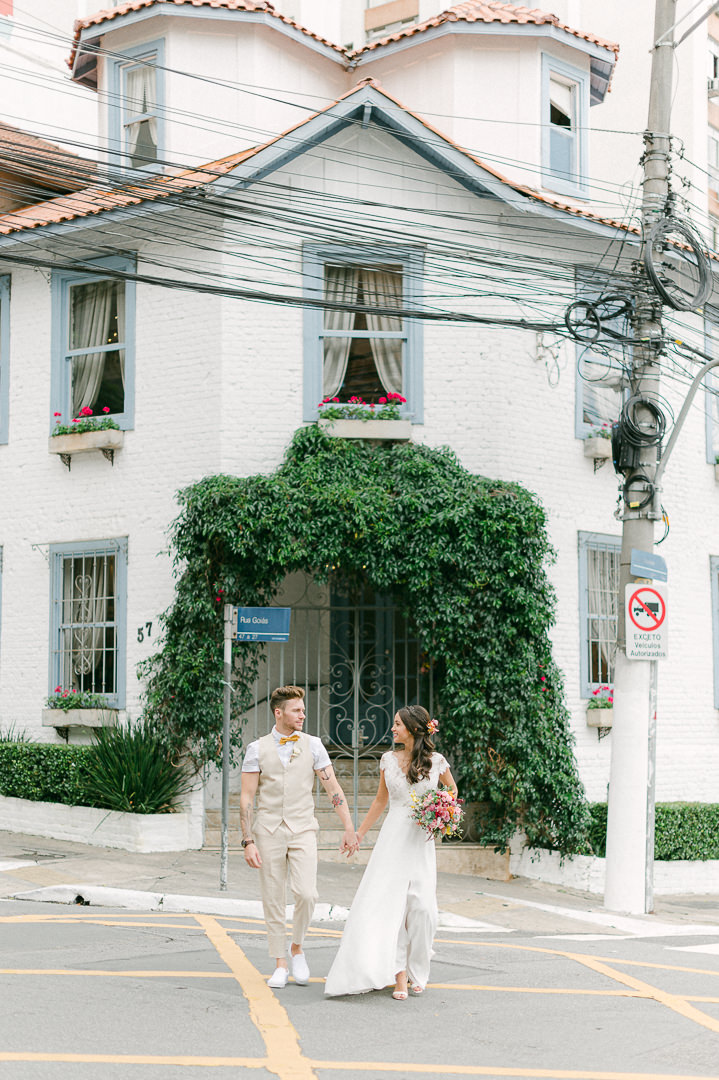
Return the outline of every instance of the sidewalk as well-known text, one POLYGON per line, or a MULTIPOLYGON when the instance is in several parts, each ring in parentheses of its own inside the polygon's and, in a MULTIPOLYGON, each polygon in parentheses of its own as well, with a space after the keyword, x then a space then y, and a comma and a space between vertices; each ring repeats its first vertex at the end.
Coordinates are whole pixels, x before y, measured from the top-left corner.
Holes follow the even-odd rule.
MULTIPOLYGON (((0 899, 18 898, 73 903, 78 895, 93 904, 141 910, 201 910, 214 913, 261 914, 258 874, 245 865, 241 851, 230 849, 227 891, 219 890, 220 854, 206 850, 148 854, 138 854, 0 831, 0 899)), ((474 876, 439 873, 438 896, 442 927, 461 931, 560 933, 668 933, 672 927, 685 936, 695 927, 698 934, 719 924, 719 897, 658 897, 654 916, 614 916, 604 910, 595 896, 519 877, 504 883, 474 876)), ((320 862, 318 875, 319 899, 315 919, 344 919, 364 869, 349 862, 342 864, 320 862)))

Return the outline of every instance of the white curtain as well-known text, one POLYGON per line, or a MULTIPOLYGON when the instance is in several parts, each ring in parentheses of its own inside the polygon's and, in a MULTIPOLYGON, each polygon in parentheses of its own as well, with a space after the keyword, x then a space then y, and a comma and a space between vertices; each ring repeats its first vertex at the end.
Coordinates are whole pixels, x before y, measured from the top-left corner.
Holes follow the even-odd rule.
MULTIPOLYGON (((116 309, 115 296, 123 291, 123 287, 113 282, 96 282, 92 284, 72 287, 72 316, 71 345, 73 349, 88 348, 95 345, 106 345, 114 333, 112 319, 116 309)), ((72 363, 72 406, 73 416, 77 416, 80 410, 95 403, 102 383, 107 353, 103 351, 74 357, 72 363)))
POLYGON ((65 657, 63 667, 68 676, 63 679, 63 687, 87 690, 93 692, 107 685, 114 686, 114 669, 109 681, 105 680, 104 661, 105 627, 101 625, 108 619, 108 592, 114 590, 114 574, 108 564, 114 557, 101 555, 84 559, 71 557, 65 560, 64 571, 64 594, 73 625, 71 630, 70 655, 65 657))
POLYGON ((587 577, 589 622, 588 635, 590 650, 590 681, 610 681, 613 671, 617 629, 616 592, 618 585, 618 570, 619 556, 618 552, 589 547, 587 551, 587 577), (591 653, 593 643, 597 648, 597 662, 595 670, 591 670, 593 665, 591 653))
MULTIPOLYGON (((125 343, 125 285, 118 282, 116 294, 117 316, 117 328, 118 342, 125 343)), ((125 388, 125 349, 123 348, 118 353, 123 391, 125 388)))
MULTIPOLYGON (((324 338, 323 396, 335 397, 344 381, 352 340, 349 334, 345 337, 324 338)), ((357 302, 359 282, 359 271, 355 266, 325 266, 325 300, 353 304, 357 302)), ((325 311, 324 326, 326 330, 349 331, 354 328, 355 312, 329 309, 325 311)))
MULTIPOLYGON (((372 354, 382 385, 387 392, 401 394, 403 386, 402 369, 402 341, 398 339, 377 338, 369 338, 372 354)), ((382 270, 363 270, 363 284, 364 302, 368 307, 374 305, 381 308, 401 307, 403 294, 401 272, 382 270)), ((401 316, 395 315, 377 314, 368 312, 366 316, 368 330, 372 332, 399 332, 403 329, 401 316)))
POLYGON ((125 101, 127 140, 127 151, 133 165, 141 166, 157 159, 157 132, 156 101, 156 69, 150 64, 142 64, 128 69, 126 73, 126 97, 125 101), (139 116, 146 117, 140 121, 131 119, 139 116))

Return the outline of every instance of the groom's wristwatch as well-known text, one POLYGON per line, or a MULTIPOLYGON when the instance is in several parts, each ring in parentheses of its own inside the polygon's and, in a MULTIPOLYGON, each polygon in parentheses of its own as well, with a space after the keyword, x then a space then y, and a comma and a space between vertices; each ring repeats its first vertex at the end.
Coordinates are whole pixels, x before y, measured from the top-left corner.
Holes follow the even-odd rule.
POLYGON ((253 844, 256 842, 252 839, 243 839, 241 842, 241 846, 244 848, 251 844, 253 844))

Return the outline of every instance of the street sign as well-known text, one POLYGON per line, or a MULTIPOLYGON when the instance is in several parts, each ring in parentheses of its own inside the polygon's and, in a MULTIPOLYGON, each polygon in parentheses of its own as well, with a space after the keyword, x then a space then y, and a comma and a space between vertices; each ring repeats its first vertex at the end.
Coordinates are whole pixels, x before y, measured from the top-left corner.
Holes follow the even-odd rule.
POLYGON ((233 636, 236 641, 265 642, 287 642, 289 637, 291 608, 266 607, 240 607, 233 610, 233 636))
POLYGON ((630 573, 636 578, 644 578, 662 582, 667 581, 668 576, 667 565, 663 557, 638 549, 631 549, 631 556, 630 573))
POLYGON ((628 659, 655 660, 665 658, 667 654, 667 593, 666 586, 656 583, 648 585, 635 582, 627 584, 625 594, 626 634, 626 655, 628 659))

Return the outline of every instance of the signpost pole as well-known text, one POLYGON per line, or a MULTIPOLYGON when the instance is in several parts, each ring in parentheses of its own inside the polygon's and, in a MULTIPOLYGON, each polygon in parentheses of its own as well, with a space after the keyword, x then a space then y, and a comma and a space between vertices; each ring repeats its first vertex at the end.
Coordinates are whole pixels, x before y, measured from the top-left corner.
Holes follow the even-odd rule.
POLYGON ((645 913, 651 913, 654 909, 654 854, 655 830, 656 750, 657 701, 658 697, 658 661, 650 661, 649 713, 648 724, 647 798, 647 825, 645 875, 645 913))
MULTIPOLYGON (((613 721, 608 808, 604 904, 609 910, 639 913, 646 911, 647 849, 648 734, 647 717, 652 657, 646 660, 627 658, 624 601, 626 585, 637 578, 630 571, 631 549, 652 552, 654 544, 654 519, 661 516, 653 505, 643 505, 640 495, 632 497, 631 490, 625 496, 618 604, 617 650, 614 683, 613 721)), ((670 125, 674 56, 673 29, 676 19, 676 0, 655 0, 654 42, 647 128, 645 136, 642 218, 645 236, 665 215, 669 190, 670 125)), ((644 285, 637 289, 635 337, 642 344, 635 347, 632 368, 631 393, 641 400, 658 400, 660 378, 658 348, 662 338, 661 304, 644 285)), ((658 463, 656 445, 645 445, 639 451, 636 469, 653 485, 658 463)), ((656 419, 644 403, 637 411, 637 421, 648 436, 656 432, 656 419)))
POLYGON ((226 891, 228 878, 229 820, 229 783, 230 761, 230 729, 231 695, 232 639, 233 605, 224 604, 224 636, 223 711, 222 760, 222 781, 220 891, 226 891))

